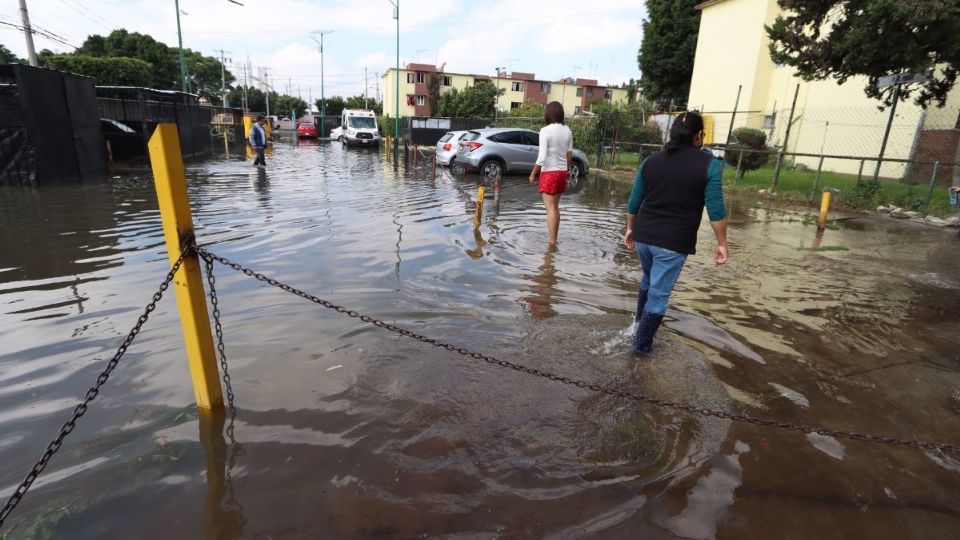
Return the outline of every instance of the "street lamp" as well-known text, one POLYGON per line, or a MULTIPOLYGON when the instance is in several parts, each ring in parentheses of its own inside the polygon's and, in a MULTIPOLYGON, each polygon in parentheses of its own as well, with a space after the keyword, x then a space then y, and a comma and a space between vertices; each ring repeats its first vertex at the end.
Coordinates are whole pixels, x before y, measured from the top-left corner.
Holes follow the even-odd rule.
POLYGON ((496 124, 497 120, 499 105, 499 83, 501 75, 500 76, 501 71, 506 69, 507 67, 499 66, 495 68, 497 72, 497 81, 496 90, 497 90, 495 98, 495 114, 494 123, 496 124))
POLYGON ((323 38, 326 34, 332 33, 335 30, 317 30, 310 33, 320 35, 320 40, 318 41, 311 36, 312 39, 320 45, 321 63, 321 131, 326 137, 325 120, 325 106, 324 83, 323 38))
POLYGON ((395 84, 395 106, 394 129, 394 142, 393 144, 395 157, 397 154, 397 148, 396 143, 399 138, 399 79, 400 75, 399 62, 399 0, 387 0, 394 6, 393 17, 396 21, 396 61, 395 84))
POLYGON ((183 49, 180 16, 181 11, 179 7, 179 0, 175 0, 175 4, 177 25, 179 52, 179 59, 182 91, 185 93, 190 93, 190 88, 187 69, 183 49))

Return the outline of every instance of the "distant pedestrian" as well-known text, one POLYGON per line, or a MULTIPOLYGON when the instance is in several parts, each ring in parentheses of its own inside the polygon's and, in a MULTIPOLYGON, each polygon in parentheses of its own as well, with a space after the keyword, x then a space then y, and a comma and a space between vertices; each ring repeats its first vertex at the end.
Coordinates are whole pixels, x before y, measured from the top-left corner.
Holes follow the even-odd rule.
POLYGON ((255 122, 251 127, 249 135, 249 142, 256 152, 256 157, 254 162, 254 166, 266 167, 264 151, 267 141, 266 134, 264 127, 265 119, 263 115, 258 115, 255 122))
POLYGON ((547 218, 549 245, 554 248, 557 243, 558 231, 560 219, 559 202, 561 194, 567 189, 568 171, 572 162, 573 140, 572 132, 564 123, 564 111, 560 102, 552 101, 545 107, 545 125, 539 132, 539 151, 535 166, 529 178, 531 184, 537 181, 539 174, 539 188, 547 213, 547 218))
POLYGON ((722 162, 702 149, 705 134, 703 118, 696 112, 686 112, 677 116, 670 130, 670 139, 663 150, 644 160, 638 172, 628 204, 624 242, 627 247, 637 251, 644 274, 640 283, 636 316, 635 354, 646 354, 651 350, 653 339, 662 321, 670 295, 688 256, 696 253, 697 234, 705 206, 717 241, 714 258, 715 264, 722 265, 727 261, 726 215, 722 189, 722 162))

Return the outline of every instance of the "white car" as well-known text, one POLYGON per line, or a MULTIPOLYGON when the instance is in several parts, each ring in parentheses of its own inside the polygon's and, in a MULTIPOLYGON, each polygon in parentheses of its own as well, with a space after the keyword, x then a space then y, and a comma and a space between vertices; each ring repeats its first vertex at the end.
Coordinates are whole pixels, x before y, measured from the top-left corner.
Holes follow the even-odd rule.
POLYGON ((436 159, 439 164, 445 166, 449 166, 457 155, 459 143, 461 138, 469 132, 464 130, 462 131, 453 131, 445 133, 439 140, 436 147, 436 159))

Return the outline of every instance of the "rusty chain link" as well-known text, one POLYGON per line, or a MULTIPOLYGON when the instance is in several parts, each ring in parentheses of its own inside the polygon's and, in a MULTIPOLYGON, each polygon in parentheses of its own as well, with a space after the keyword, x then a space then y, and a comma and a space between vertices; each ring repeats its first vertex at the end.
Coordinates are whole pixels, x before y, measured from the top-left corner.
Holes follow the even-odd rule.
POLYGON ((197 246, 197 250, 205 260, 209 258, 250 277, 352 318, 457 354, 498 366, 579 388, 696 415, 712 417, 766 427, 852 440, 900 446, 945 453, 960 453, 960 445, 879 436, 764 419, 744 414, 735 414, 686 403, 656 398, 637 393, 623 391, 503 360, 418 334, 328 301, 245 267, 226 258, 212 253, 202 246, 197 246))
POLYGON ((180 256, 171 267, 165 278, 140 316, 135 324, 96 380, 96 384, 86 392, 84 400, 76 406, 70 419, 64 423, 55 439, 50 442, 42 456, 34 465, 26 477, 8 499, 0 513, 0 528, 19 503, 54 455, 61 447, 64 440, 74 429, 78 420, 87 412, 89 404, 98 396, 100 389, 108 380, 110 375, 135 339, 163 296, 186 257, 192 250, 192 239, 188 239, 184 246, 180 256))

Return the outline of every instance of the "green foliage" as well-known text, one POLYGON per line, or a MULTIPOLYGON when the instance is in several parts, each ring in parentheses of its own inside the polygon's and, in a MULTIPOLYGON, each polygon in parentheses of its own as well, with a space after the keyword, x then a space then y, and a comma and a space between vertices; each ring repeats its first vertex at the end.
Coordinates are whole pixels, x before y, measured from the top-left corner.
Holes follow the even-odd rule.
MULTIPOLYGON (((73 54, 94 57, 123 57, 141 60, 151 64, 151 82, 143 85, 158 89, 177 90, 181 89, 179 61, 179 50, 157 41, 147 34, 131 33, 124 29, 113 30, 108 36, 90 35, 73 54)), ((219 60, 188 49, 183 49, 192 93, 214 98, 219 103, 221 84, 221 64, 219 60)), ((235 81, 235 77, 226 69, 225 77, 228 87, 235 81)))
POLYGON ((757 169, 768 162, 769 156, 767 145, 767 134, 763 131, 745 127, 734 129, 732 135, 731 142, 726 148, 726 161, 733 166, 740 162, 741 177, 744 172, 757 169), (764 151, 763 153, 749 152, 743 152, 742 160, 739 155, 741 150, 757 150, 764 151))
MULTIPOLYGON (((266 94, 260 89, 253 87, 247 87, 247 107, 249 111, 256 112, 266 112, 266 94)), ((243 101, 243 91, 242 87, 234 87, 228 93, 228 99, 232 107, 238 107, 242 106, 243 101)), ((276 92, 270 92, 270 110, 273 114, 276 110, 274 105, 279 96, 276 92)))
POLYGON ((151 65, 145 61, 132 58, 120 57, 96 57, 74 54, 63 54, 44 57, 42 66, 51 69, 88 76, 94 79, 95 84, 101 86, 149 86, 153 76, 151 65))
POLYGON ((880 90, 876 85, 879 77, 902 72, 912 73, 941 68, 929 82, 901 86, 900 99, 906 100, 916 92, 916 103, 922 106, 934 101, 943 106, 956 81, 960 64, 960 3, 939 0, 792 0, 778 0, 778 4, 789 13, 779 16, 766 30, 771 41, 769 45, 772 61, 793 66, 805 80, 834 78, 840 84, 849 78, 862 75, 870 79, 864 91, 868 97, 879 99, 886 105, 892 103, 893 86, 880 90))
POLYGON ((27 62, 23 60, 16 56, 13 52, 8 49, 2 44, 0 44, 0 62, 7 63, 21 63, 26 64, 27 62))
POLYGON ((639 82, 632 78, 628 82, 625 87, 627 91, 627 100, 628 104, 634 104, 637 100, 638 94, 640 89, 639 82))
POLYGON ((345 99, 345 108, 350 109, 368 109, 373 111, 377 115, 382 114, 382 103, 378 102, 370 98, 365 99, 363 95, 359 95, 355 96, 349 97, 345 99))
POLYGON ((287 117, 294 111, 295 116, 291 119, 296 119, 302 117, 308 108, 308 104, 300 98, 288 95, 279 95, 275 101, 271 100, 271 111, 281 117, 287 117))
POLYGON ((643 36, 638 54, 638 63, 641 74, 639 85, 645 96, 658 101, 667 101, 674 99, 681 103, 685 103, 688 98, 696 48, 701 12, 694 7, 703 0, 648 0, 645 5, 649 16, 643 23, 643 36))
POLYGON ((460 91, 455 88, 442 94, 438 108, 439 116, 446 117, 475 118, 492 118, 494 114, 494 109, 497 96, 504 93, 505 89, 497 89, 490 81, 481 81, 460 91))
POLYGON ((442 76, 435 72, 430 74, 427 87, 428 93, 427 95, 429 107, 431 114, 435 114, 439 109, 439 105, 441 97, 441 90, 442 76))
POLYGON ((544 114, 544 106, 532 100, 525 100, 520 108, 512 109, 508 112, 508 116, 515 117, 538 118, 543 118, 544 114))
POLYGON ((346 105, 346 100, 340 96, 333 96, 324 100, 317 99, 315 103, 318 110, 324 111, 324 116, 340 116, 346 105), (322 107, 324 101, 326 102, 325 110, 323 106, 322 107))

